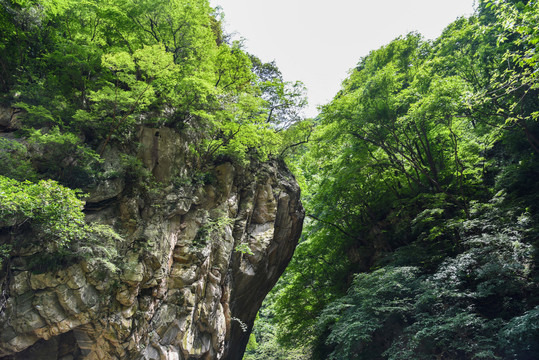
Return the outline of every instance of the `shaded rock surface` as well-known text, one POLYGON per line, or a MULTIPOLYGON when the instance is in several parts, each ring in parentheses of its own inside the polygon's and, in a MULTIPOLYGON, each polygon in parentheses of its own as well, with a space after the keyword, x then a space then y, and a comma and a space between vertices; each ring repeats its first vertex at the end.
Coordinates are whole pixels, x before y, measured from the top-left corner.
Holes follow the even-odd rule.
MULTIPOLYGON (((5 300, 0 309, 0 359, 178 359, 241 359, 257 312, 264 298, 288 264, 300 235, 304 213, 299 198, 299 189, 293 177, 280 162, 274 161, 243 168, 226 163, 210 168, 210 183, 195 185, 186 180, 191 166, 187 154, 189 140, 166 128, 155 129, 143 128, 140 134, 142 146, 138 156, 162 186, 145 190, 126 186, 124 179, 114 179, 97 187, 88 200, 87 220, 111 225, 123 232, 124 242, 118 245, 122 255, 118 272, 106 271, 90 259, 55 271, 39 274, 30 272, 24 255, 14 261, 2 290, 5 300), (251 251, 237 251, 239 245, 251 251)), ((106 162, 113 166, 115 153, 112 149, 106 162)))

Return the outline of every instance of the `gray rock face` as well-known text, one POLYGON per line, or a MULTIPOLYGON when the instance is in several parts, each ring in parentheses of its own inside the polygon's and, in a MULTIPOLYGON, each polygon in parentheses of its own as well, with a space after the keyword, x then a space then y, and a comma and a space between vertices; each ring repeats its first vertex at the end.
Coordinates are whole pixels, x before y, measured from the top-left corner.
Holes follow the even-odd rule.
MULTIPOLYGON (((141 133, 142 150, 139 156, 162 185, 157 191, 125 190, 125 185, 102 188, 89 200, 101 204, 88 213, 88 220, 113 225, 125 232, 124 243, 118 245, 122 255, 119 273, 104 272, 91 259, 54 272, 35 275, 22 265, 13 267, 3 290, 8 300, 0 311, 0 359, 149 359, 172 360, 195 359, 241 359, 257 312, 264 298, 288 264, 300 234, 304 215, 297 184, 284 165, 278 162, 268 162, 249 169, 242 169, 226 163, 210 169, 213 182, 203 185, 184 184, 173 186, 170 180, 175 176, 184 176, 190 166, 185 155, 186 144, 168 129, 143 129, 141 133)), ((13 263, 24 264, 24 258, 13 263)))

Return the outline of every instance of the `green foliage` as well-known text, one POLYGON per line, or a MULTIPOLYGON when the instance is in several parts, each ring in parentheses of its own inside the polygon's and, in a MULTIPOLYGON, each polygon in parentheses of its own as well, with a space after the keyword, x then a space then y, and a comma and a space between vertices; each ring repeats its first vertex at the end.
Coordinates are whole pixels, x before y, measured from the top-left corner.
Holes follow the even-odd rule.
POLYGON ((247 243, 242 243, 238 245, 237 245, 234 250, 243 254, 254 255, 254 254, 247 243))
POLYGON ((0 169, 0 175, 21 181, 26 179, 31 181, 36 180, 37 175, 29 159, 27 148, 22 143, 15 140, 11 140, 4 138, 0 138, 0 161, 3 165, 0 169))
POLYGON ((201 140, 197 151, 202 164, 224 156, 246 164, 251 156, 262 159, 277 155, 279 140, 278 131, 299 119, 299 111, 306 103, 302 84, 284 81, 274 64, 272 70, 276 76, 266 77, 257 73, 258 69, 271 67, 245 52, 240 42, 227 43, 219 25, 218 14, 205 0, 111 1, 105 3, 94 1, 43 1, 14 3, 4 2, 0 24, 7 35, 0 43, 2 54, 0 61, 2 74, 3 102, 24 110, 23 127, 59 129, 61 133, 75 134, 100 155, 110 143, 131 142, 136 138, 136 126, 141 125, 174 127, 191 131, 201 140))
MULTIPOLYGON (((493 17, 499 26, 490 26, 498 31, 490 35, 495 38, 496 46, 502 49, 499 53, 500 63, 507 65, 500 69, 489 79, 485 90, 477 99, 478 106, 493 105, 497 116, 505 128, 517 127, 525 136, 526 140, 536 154, 539 154, 539 142, 537 138, 537 121, 539 114, 537 110, 538 103, 537 99, 538 81, 537 73, 538 65, 537 44, 539 40, 539 34, 535 25, 539 19, 539 4, 535 1, 518 2, 510 1, 483 1, 484 13, 493 17)), ((492 110, 485 109, 484 112, 492 114, 492 110)))
POLYGON ((121 170, 126 181, 130 184, 141 182, 146 182, 150 178, 151 174, 149 170, 144 166, 141 160, 134 156, 126 154, 122 154, 120 160, 121 170))
POLYGON ((42 240, 44 245, 49 249, 62 247, 74 240, 82 238, 84 234, 84 216, 82 212, 84 202, 80 199, 81 193, 67 188, 51 180, 43 180, 36 183, 15 181, 0 175, 0 228, 20 228, 24 226, 28 226, 43 235, 42 240))
POLYGON ((521 316, 516 317, 510 320, 502 329, 500 333, 500 338, 501 347, 505 348, 508 357, 521 359, 532 358, 539 352, 539 346, 536 340, 539 335, 539 307, 536 307, 526 312, 521 316))
POLYGON ((307 105, 306 90, 304 84, 298 81, 294 82, 284 81, 281 73, 274 62, 268 63, 263 63, 260 59, 253 55, 249 55, 252 65, 252 69, 255 75, 255 82, 261 97, 264 101, 265 115, 264 113, 266 123, 270 123, 275 128, 279 130, 285 129, 289 127, 302 119, 301 113, 301 109, 307 105))
POLYGON ((534 115, 537 111, 536 40, 537 1, 484 1, 475 15, 451 23, 439 38, 428 43, 417 34, 404 35, 361 59, 331 103, 325 105, 309 132, 301 132, 301 122, 286 132, 282 145, 301 185, 308 219, 294 257, 266 306, 273 311, 272 323, 278 330, 278 343, 272 348, 273 353, 307 346, 313 359, 480 359, 533 358, 535 347, 537 294, 537 231, 533 225, 539 215, 536 179, 539 167, 537 145, 539 130, 534 115))
POLYGON ((65 185, 73 188, 82 187, 86 187, 93 182, 96 175, 96 168, 100 161, 98 154, 93 150, 83 143, 81 139, 73 133, 65 132, 61 132, 57 126, 44 134, 39 130, 31 131, 28 137, 28 141, 33 151, 33 161, 37 163, 38 170, 42 177, 54 179, 65 185))
POLYGON ((420 290, 417 277, 418 269, 410 267, 393 268, 387 267, 368 274, 360 274, 356 276, 352 285, 345 296, 327 306, 319 317, 319 326, 331 329, 326 341, 335 347, 329 355, 328 359, 347 359, 374 358, 380 356, 382 352, 379 343, 381 337, 390 337, 400 333, 413 314, 413 300, 420 290))
MULTIPOLYGON (((310 354, 308 349, 301 346, 289 349, 283 348, 278 342, 278 334, 279 330, 273 320, 275 315, 272 308, 263 305, 259 312, 255 321, 255 325, 251 334, 243 359, 246 360, 263 360, 267 359, 284 360, 305 360, 310 359, 310 354)), ((269 297, 274 297, 270 292, 269 297)))
MULTIPOLYGON (((357 275, 347 295, 329 304, 320 315, 320 326, 330 333, 325 340, 332 350, 328 357, 334 359, 377 358, 381 356, 390 359, 471 358, 500 359, 513 346, 511 340, 500 346, 496 339, 508 339, 497 334, 519 332, 523 321, 531 332, 534 326, 528 323, 528 316, 533 316, 533 310, 525 316, 506 321, 526 310, 527 305, 521 294, 532 289, 534 285, 530 276, 530 266, 533 262, 532 247, 522 242, 522 232, 525 228, 526 220, 520 220, 520 225, 507 232, 503 211, 492 206, 500 204, 497 200, 494 204, 485 204, 481 213, 477 213, 474 219, 461 223, 460 230, 466 250, 453 258, 447 258, 432 275, 422 277, 418 267, 384 267, 371 273, 357 275)), ((528 336, 521 341, 529 348, 533 343, 528 336)))
MULTIPOLYGON (((303 84, 284 81, 275 64, 265 64, 245 51, 241 42, 230 42, 222 26, 222 15, 205 0, 112 0, 108 1, 40 0, 0 0, 0 104, 15 111, 22 125, 12 141, 11 135, 0 138, 0 174, 1 178, 0 227, 9 234, 5 243, 0 244, 0 257, 8 260, 24 247, 41 244, 46 250, 31 257, 28 265, 35 271, 49 271, 84 258, 95 262, 108 271, 116 271, 116 247, 122 240, 111 228, 84 224, 82 193, 71 189, 91 191, 107 180, 121 178, 126 192, 141 191, 153 197, 161 188, 140 158, 138 142, 141 127, 169 127, 180 131, 190 143, 189 163, 194 166, 189 178, 173 178, 175 186, 210 184, 215 181, 208 170, 217 162, 232 161, 245 165, 252 160, 265 160, 279 155, 283 129, 300 120, 299 112, 306 103, 303 84), (31 232, 36 244, 20 243, 27 232, 31 232)), ((214 214, 213 218, 205 217, 197 241, 204 243, 224 229, 230 220, 214 214)), ((249 253, 250 249, 239 246, 238 251, 249 253)))
POLYGON ((0 268, 2 267, 6 259, 8 259, 12 250, 12 245, 10 244, 0 244, 0 268))
POLYGON ((123 240, 113 229, 108 226, 96 224, 89 225, 85 223, 83 211, 84 203, 81 192, 69 189, 52 180, 42 180, 36 183, 27 181, 21 182, 0 175, 0 229, 7 232, 11 235, 7 243, 0 244, 0 264, 19 250, 23 246, 38 246, 43 250, 30 257, 29 266, 33 271, 40 272, 60 269, 81 258, 93 261, 100 268, 107 271, 117 271, 117 247, 123 240), (31 240, 21 243, 17 236, 32 231, 31 240))
MULTIPOLYGON (((313 119, 307 119, 297 122, 281 132, 282 135, 279 156, 293 158, 298 158, 298 155, 307 149, 306 145, 310 140, 314 130, 315 125, 313 119)), ((291 168, 298 162, 294 161, 289 161, 288 163, 291 168)), ((294 174, 299 174, 300 168, 293 169, 294 174)))
MULTIPOLYGON (((35 273, 41 273, 60 270, 68 266, 81 260, 86 260, 95 270, 104 275, 118 272, 122 266, 121 259, 118 252, 118 248, 123 243, 124 239, 109 226, 96 224, 82 226, 80 229, 83 235, 67 245, 34 254, 28 259, 28 266, 31 271, 35 273)), ((7 252, 6 258, 12 254, 7 252)))
MULTIPOLYGON (((199 166, 189 178, 174 178, 174 186, 212 183, 206 168, 226 160, 242 164, 285 155, 301 186, 308 219, 294 259, 261 314, 246 358, 303 359, 417 359, 532 358, 537 351, 537 243, 539 148, 537 55, 539 10, 537 1, 490 0, 479 1, 477 14, 456 20, 432 43, 413 33, 400 37, 361 59, 332 101, 322 108, 316 120, 301 120, 301 109, 306 105, 304 84, 284 80, 275 63, 265 63, 245 51, 241 42, 228 43, 218 14, 206 0, 14 1, 0 0, 0 103, 19 109, 22 128, 16 140, 0 137, 0 227, 9 238, 0 245, 0 257, 5 263, 24 246, 19 236, 30 231, 45 250, 29 260, 34 271, 44 271, 85 258, 112 272, 117 271, 117 245, 123 240, 109 227, 85 225, 81 194, 67 187, 89 189, 100 180, 122 176, 131 190, 138 186, 152 196, 161 189, 136 154, 139 126, 173 127, 192 140, 189 148, 193 163, 199 166), (121 152, 119 168, 101 174, 101 157, 110 145, 121 152)), ((202 247, 225 230, 232 220, 221 214, 200 213, 201 228, 194 241, 202 247)), ((249 255, 250 248, 240 243, 235 250, 249 255)))
POLYGON ((120 255, 118 251, 124 240, 120 235, 109 226, 96 224, 87 227, 84 241, 78 242, 70 249, 72 254, 80 258, 82 258, 90 262, 99 270, 111 273, 119 272, 120 266, 120 255))
POLYGON ((227 227, 234 222, 234 219, 229 218, 227 215, 222 213, 216 214, 212 218, 209 213, 205 213, 203 217, 203 223, 199 228, 194 240, 193 241, 193 245, 196 247, 203 247, 212 241, 213 238, 220 237, 226 232, 227 227))

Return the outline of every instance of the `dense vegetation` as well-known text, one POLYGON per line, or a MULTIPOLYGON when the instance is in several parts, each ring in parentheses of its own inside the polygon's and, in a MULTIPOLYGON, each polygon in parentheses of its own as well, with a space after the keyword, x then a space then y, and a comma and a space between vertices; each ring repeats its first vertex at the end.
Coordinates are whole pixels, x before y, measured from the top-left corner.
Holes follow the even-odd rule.
MULTIPOLYGON (((208 0, 88 0, 0 0, 0 106, 3 119, 0 126, 0 235, 0 264, 21 248, 16 236, 29 231, 35 232, 37 241, 45 244, 51 256, 50 264, 78 259, 80 254, 95 255, 95 251, 79 251, 99 233, 105 236, 104 243, 118 236, 113 230, 84 225, 83 197, 104 181, 123 177, 132 187, 145 191, 159 186, 137 157, 139 131, 141 127, 169 127, 183 133, 191 142, 192 179, 175 178, 176 182, 205 180, 205 170, 217 161, 232 161, 242 164, 278 155, 294 143, 293 135, 283 136, 285 129, 299 120, 299 114, 306 101, 303 83, 284 81, 275 63, 265 63, 243 50, 241 42, 231 42, 222 28, 222 14, 208 5, 208 0), (119 158, 114 169, 104 166, 104 157, 112 147, 119 158)), ((106 262, 114 255, 114 249, 107 250, 106 262)))
POLYGON ((205 181, 205 169, 218 162, 232 161, 240 164, 284 156, 301 184, 309 221, 290 267, 261 310, 245 359, 535 359, 539 353, 539 299, 538 279, 539 163, 539 5, 538 1, 480 0, 475 15, 452 22, 438 39, 428 42, 415 32, 399 38, 361 59, 332 102, 322 107, 316 120, 300 120, 300 109, 306 104, 302 83, 284 81, 275 63, 264 63, 228 38, 222 27, 222 15, 204 0, 0 0, 0 108, 21 123, 0 125, 0 274, 6 274, 10 259, 21 247, 19 234, 32 233, 45 251, 35 256, 35 272, 91 256, 114 272, 115 248, 122 238, 110 227, 84 224, 84 192, 91 192, 101 181, 121 177, 142 192, 159 186, 137 157, 139 127, 172 127, 194 141, 190 145, 192 161, 197 166, 190 181, 205 181), (118 169, 105 168, 103 159, 111 148, 121 154, 118 169))
POLYGON ((427 42, 417 33, 400 37, 361 59, 333 100, 322 108, 309 142, 288 159, 302 185, 309 220, 292 262, 260 313, 245 359, 536 359, 539 353, 538 224, 539 216, 539 124, 539 52, 539 3, 535 1, 480 1, 475 15, 452 22, 438 39, 427 42))

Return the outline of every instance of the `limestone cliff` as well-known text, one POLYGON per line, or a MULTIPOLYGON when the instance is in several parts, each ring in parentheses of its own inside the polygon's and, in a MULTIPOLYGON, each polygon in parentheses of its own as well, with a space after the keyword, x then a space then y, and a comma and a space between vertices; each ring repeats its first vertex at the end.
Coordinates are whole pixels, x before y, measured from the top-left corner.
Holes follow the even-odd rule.
MULTIPOLYGON (((110 225, 122 232, 123 241, 117 243, 122 255, 118 271, 105 271, 89 258, 54 271, 36 273, 29 270, 28 261, 38 249, 23 249, 13 258, 2 290, 3 302, 0 307, 0 359, 241 359, 256 314, 265 296, 277 280, 291 258, 300 233, 304 214, 299 198, 299 189, 293 177, 280 161, 272 161, 243 168, 228 162, 208 167, 209 181, 198 185, 188 181, 174 181, 187 176, 191 166, 187 155, 188 141, 172 130, 143 128, 138 136, 142 145, 138 156, 160 185, 155 189, 143 190, 128 184, 125 178, 110 179, 99 184, 87 201, 87 220, 110 225)), ((104 166, 114 168, 117 157, 114 149, 108 149, 104 166)))

